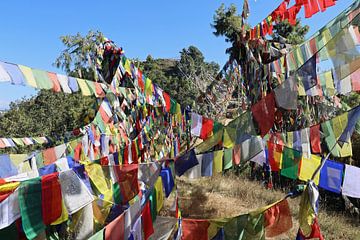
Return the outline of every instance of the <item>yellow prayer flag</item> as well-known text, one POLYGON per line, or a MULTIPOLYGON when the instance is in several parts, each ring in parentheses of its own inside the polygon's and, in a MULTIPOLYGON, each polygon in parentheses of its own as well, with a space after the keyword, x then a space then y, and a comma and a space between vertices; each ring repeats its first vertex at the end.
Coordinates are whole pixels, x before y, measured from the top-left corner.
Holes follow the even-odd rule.
POLYGON ((29 163, 28 162, 24 162, 24 160, 26 160, 28 156, 27 154, 10 154, 9 156, 12 163, 19 169, 19 173, 23 173, 28 172, 32 170, 29 163))
POLYGON ((348 114, 347 112, 345 113, 340 115, 336 117, 331 120, 331 123, 333 130, 335 138, 338 139, 344 131, 347 125, 348 121, 348 114))
MULTIPOLYGON (((300 171, 299 179, 304 181, 306 182, 311 179, 312 176, 319 166, 320 166, 321 162, 321 157, 316 155, 311 155, 311 159, 310 159, 303 157, 302 159, 300 171)), ((315 177, 314 182, 317 186, 319 183, 319 179, 320 175, 319 172, 315 177)))
POLYGON ((80 88, 83 96, 91 96, 92 94, 91 90, 90 90, 88 85, 87 84, 85 80, 77 78, 77 81, 80 88))
POLYGON ((85 165, 85 168, 87 173, 93 184, 98 192, 104 195, 104 200, 107 201, 112 201, 113 192, 112 189, 112 184, 110 180, 110 176, 105 176, 105 173, 102 168, 101 165, 97 164, 88 164, 90 165, 85 165))
POLYGON ((0 185, 0 193, 6 193, 14 191, 20 184, 20 182, 11 182, 13 183, 8 183, 0 185))
POLYGON ((350 141, 348 143, 344 143, 344 144, 341 148, 338 144, 336 147, 338 148, 339 153, 341 157, 347 157, 352 156, 352 145, 350 141))
POLYGON ((37 88, 36 80, 35 79, 33 74, 32 69, 26 66, 20 65, 18 65, 19 68, 25 77, 28 85, 33 87, 36 88, 37 88))
POLYGON ((223 169, 223 152, 224 154, 223 150, 219 150, 221 151, 215 151, 214 153, 213 168, 213 172, 217 173, 221 173, 223 169))
POLYGON ((226 148, 233 148, 235 144, 235 140, 236 132, 235 130, 230 130, 226 128, 224 129, 223 142, 223 146, 226 148))
POLYGON ((279 152, 275 150, 273 153, 274 159, 275 162, 278 163, 279 169, 282 169, 282 159, 283 153, 281 152, 279 152))
POLYGON ((306 96, 305 88, 304 87, 302 82, 300 80, 298 83, 298 95, 301 96, 306 96))
POLYGON ((316 216, 310 202, 310 199, 307 187, 306 187, 301 197, 299 213, 299 226, 305 236, 309 236, 311 234, 312 230, 312 225, 314 220, 316 216))
POLYGON ((293 132, 287 132, 287 139, 286 146, 290 148, 293 148, 293 132))
POLYGON ((131 61, 128 59, 126 59, 124 69, 125 67, 126 72, 131 75, 132 74, 131 71, 131 61))
POLYGON ((335 93, 334 82, 333 77, 331 71, 328 71, 324 73, 325 82, 326 90, 328 94, 328 95, 333 96, 335 93))
POLYGON ((162 178, 163 177, 159 176, 156 181, 154 187, 156 191, 156 196, 157 212, 159 213, 163 206, 164 200, 164 196, 163 185, 162 178))

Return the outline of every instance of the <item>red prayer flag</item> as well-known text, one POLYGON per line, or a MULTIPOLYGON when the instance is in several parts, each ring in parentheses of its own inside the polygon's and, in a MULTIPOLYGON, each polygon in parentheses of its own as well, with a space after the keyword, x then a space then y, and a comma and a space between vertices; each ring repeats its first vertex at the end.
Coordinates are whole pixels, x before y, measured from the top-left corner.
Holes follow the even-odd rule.
POLYGON ((119 185, 121 198, 121 202, 122 204, 126 204, 132 199, 139 193, 138 178, 137 179, 138 173, 138 165, 136 164, 133 164, 129 165, 121 165, 113 166, 114 171, 119 185))
POLYGON ((48 72, 48 76, 50 80, 51 80, 53 85, 52 90, 55 92, 61 92, 61 87, 56 74, 54 73, 48 72))
POLYGON ((265 211, 264 216, 264 222, 266 237, 271 238, 279 235, 288 231, 292 228, 293 224, 292 223, 292 219, 288 201, 285 199, 265 211))
POLYGON ((310 136, 311 148, 313 153, 321 153, 321 148, 320 131, 320 125, 315 125, 310 128, 310 136))
POLYGON ((263 137, 267 134, 272 127, 273 127, 275 119, 275 101, 274 92, 269 93, 267 96, 251 107, 251 109, 253 116, 257 122, 260 129, 261 135, 263 137))
POLYGON ((234 165, 239 165, 241 160, 241 145, 237 144, 238 145, 234 145, 233 150, 233 161, 234 165))
POLYGON ((96 95, 102 98, 105 97, 105 94, 102 88, 100 83, 99 82, 95 82, 94 85, 95 85, 96 95))
POLYGON ((144 235, 145 240, 147 240, 154 232, 152 220, 151 216, 150 201, 147 201, 144 208, 142 212, 142 223, 144 235))
POLYGON ((42 190, 42 197, 41 195, 42 203, 42 215, 43 221, 45 225, 49 225, 60 217, 62 213, 62 200, 61 187, 58 178, 58 173, 53 173, 48 175, 42 176, 41 182, 42 190))
POLYGON ((208 240, 208 228, 210 224, 208 220, 190 219, 182 219, 182 240, 208 240))
POLYGON ((111 222, 105 227, 105 240, 120 240, 124 239, 125 223, 125 221, 124 214, 122 214, 119 216, 111 222))
POLYGON ((49 165, 55 162, 57 159, 55 151, 55 148, 50 148, 43 151, 44 166, 49 165))
POLYGON ((269 142, 268 143, 268 156, 269 162, 271 169, 271 171, 279 171, 281 167, 281 163, 276 155, 278 154, 279 156, 283 151, 283 147, 284 146, 269 142))
POLYGON ((203 117, 202 120, 202 127, 201 129, 200 138, 204 140, 211 136, 213 129, 213 127, 214 123, 212 119, 209 119, 205 117, 203 117))
POLYGON ((144 92, 145 87, 144 84, 143 79, 143 75, 141 71, 141 70, 138 69, 138 84, 142 92, 144 92))
POLYGON ((166 112, 170 112, 171 106, 171 100, 169 94, 168 94, 164 91, 163 90, 163 95, 166 105, 166 112))
POLYGON ((298 234, 299 239, 315 239, 324 240, 324 238, 321 233, 317 218, 316 217, 312 226, 312 231, 310 235, 308 236, 304 236, 301 230, 300 228, 298 234))

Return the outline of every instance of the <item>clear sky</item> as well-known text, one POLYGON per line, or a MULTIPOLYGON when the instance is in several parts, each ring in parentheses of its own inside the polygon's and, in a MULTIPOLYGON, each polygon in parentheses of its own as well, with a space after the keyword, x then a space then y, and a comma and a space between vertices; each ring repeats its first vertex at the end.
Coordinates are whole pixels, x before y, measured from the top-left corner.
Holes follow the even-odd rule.
MULTIPOLYGON (((241 12, 243 0, 183 0, 177 1, 153 0, 149 1, 131 0, 126 1, 116 0, 100 1, 86 0, 75 0, 47 1, 43 0, 31 1, 25 0, 9 1, 0 1, 0 24, 1 28, 0 41, 0 60, 24 65, 50 71, 61 72, 51 65, 64 47, 58 38, 62 35, 74 34, 78 32, 85 34, 89 30, 99 30, 118 45, 124 47, 127 57, 143 59, 150 54, 156 58, 178 58, 180 50, 191 45, 195 45, 201 50, 208 61, 214 61, 222 65, 226 62, 227 58, 224 50, 228 47, 223 38, 217 38, 212 34, 211 23, 216 9, 224 2, 227 7, 232 3, 237 4, 239 13, 241 12)), ((304 19, 304 12, 299 12, 304 22, 310 26, 309 36, 337 15, 355 0, 338 0, 337 5, 328 9, 323 13, 319 13, 309 19, 304 19)), ((249 0, 250 8, 249 24, 254 25, 270 14, 283 0, 249 0)), ((0 83, 0 109, 6 108, 10 101, 35 94, 35 90, 26 87, 0 83)))

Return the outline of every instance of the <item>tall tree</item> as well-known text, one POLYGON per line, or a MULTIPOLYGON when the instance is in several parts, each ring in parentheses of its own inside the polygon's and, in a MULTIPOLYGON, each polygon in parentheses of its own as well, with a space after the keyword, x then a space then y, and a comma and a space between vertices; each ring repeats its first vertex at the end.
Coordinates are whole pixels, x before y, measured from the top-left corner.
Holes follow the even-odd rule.
POLYGON ((96 62, 98 46, 104 41, 104 36, 101 32, 97 31, 89 31, 86 36, 82 36, 79 32, 75 35, 69 35, 61 36, 60 39, 66 48, 64 49, 54 63, 55 66, 62 69, 69 75, 75 77, 93 80, 97 79, 96 70, 96 62))

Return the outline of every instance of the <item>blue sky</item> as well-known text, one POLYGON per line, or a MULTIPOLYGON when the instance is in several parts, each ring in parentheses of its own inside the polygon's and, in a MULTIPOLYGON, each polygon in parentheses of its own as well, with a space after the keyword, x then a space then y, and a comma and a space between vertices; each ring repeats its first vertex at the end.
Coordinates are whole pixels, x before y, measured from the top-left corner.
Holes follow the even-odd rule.
MULTIPOLYGON (((18 0, 20 1, 0 1, 1 12, 0 17, 1 34, 0 43, 0 60, 61 73, 61 70, 54 68, 52 64, 63 48, 59 39, 61 35, 75 34, 79 32, 85 34, 89 29, 101 31, 118 45, 124 47, 127 57, 144 59, 150 54, 156 58, 178 58, 180 50, 191 45, 197 46, 204 54, 206 60, 218 62, 221 66, 227 61, 227 57, 224 50, 228 47, 223 38, 216 38, 213 34, 210 26, 215 10, 223 3, 228 6, 232 3, 236 4, 241 12, 243 0, 222 1, 212 0, 186 0, 176 1, 154 0, 149 1, 131 0, 127 1, 111 0, 104 2, 90 0, 72 1, 65 0, 59 1, 47 1, 43 0, 33 1, 18 0)), ((304 13, 299 13, 305 23, 310 26, 309 36, 337 15, 354 1, 352 0, 339 0, 336 6, 329 8, 326 12, 318 14, 309 19, 303 19, 304 13)), ((283 0, 249 0, 250 8, 250 14, 249 23, 253 25, 265 18, 283 0)), ((26 87, 0 83, 0 109, 6 108, 10 101, 35 94, 35 90, 26 87)))

